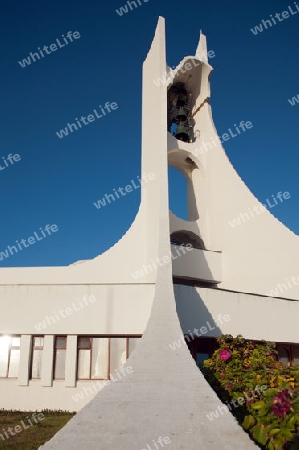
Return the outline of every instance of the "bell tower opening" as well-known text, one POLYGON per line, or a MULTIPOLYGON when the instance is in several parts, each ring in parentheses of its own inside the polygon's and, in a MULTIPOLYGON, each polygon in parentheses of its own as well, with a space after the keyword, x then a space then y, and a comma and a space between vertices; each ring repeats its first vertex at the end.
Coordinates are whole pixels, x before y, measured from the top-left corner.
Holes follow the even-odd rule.
POLYGON ((172 212, 178 217, 184 220, 188 220, 188 213, 187 190, 187 181, 185 175, 177 169, 171 166, 168 166, 169 190, 169 207, 172 212))
POLYGON ((194 121, 191 114, 191 93, 185 88, 185 84, 181 82, 176 82, 178 83, 173 84, 168 91, 168 131, 179 140, 189 143, 194 141, 194 134, 193 129, 194 125, 194 121))

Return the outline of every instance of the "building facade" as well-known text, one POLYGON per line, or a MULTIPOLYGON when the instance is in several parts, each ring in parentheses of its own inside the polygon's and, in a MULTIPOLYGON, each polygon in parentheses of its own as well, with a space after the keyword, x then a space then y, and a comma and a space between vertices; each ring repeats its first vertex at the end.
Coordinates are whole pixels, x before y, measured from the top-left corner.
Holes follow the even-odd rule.
MULTIPOLYGON (((199 363, 211 353, 216 337, 222 334, 242 335, 248 339, 280 342, 280 357, 286 363, 299 362, 299 333, 297 323, 299 312, 299 275, 298 270, 299 238, 275 218, 252 194, 229 162, 213 122, 210 101, 210 77, 212 69, 208 61, 206 39, 202 33, 194 56, 186 56, 173 72, 164 61, 163 27, 160 20, 157 33, 143 68, 143 86, 141 200, 139 211, 129 230, 111 249, 91 260, 81 261, 66 267, 0 268, 0 288, 3 313, 0 320, 0 389, 3 408, 23 410, 54 409, 77 411, 87 404, 104 385, 120 376, 123 365, 137 347, 149 321, 159 281, 157 275, 160 269, 171 264, 173 287, 182 333, 169 343, 169 349, 183 345, 185 336, 193 356, 199 363), (181 172, 187 183, 188 220, 181 220, 168 209, 167 164, 181 172), (152 113, 161 104, 161 124, 157 127, 157 118, 152 113), (161 238, 161 222, 168 234, 169 246, 161 238)), ((238 133, 251 127, 250 122, 241 122, 231 132, 238 133)))

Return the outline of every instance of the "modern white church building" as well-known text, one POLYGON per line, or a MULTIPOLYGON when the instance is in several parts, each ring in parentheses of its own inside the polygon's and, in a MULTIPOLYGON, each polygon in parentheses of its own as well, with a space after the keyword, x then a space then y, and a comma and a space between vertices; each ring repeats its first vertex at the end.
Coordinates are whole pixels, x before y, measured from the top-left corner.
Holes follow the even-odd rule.
MULTIPOLYGON (((179 384, 185 367, 190 367, 190 384, 201 376, 184 343, 185 336, 192 356, 198 364, 208 357, 215 347, 215 339, 222 334, 242 335, 247 339, 276 341, 279 345, 279 358, 286 364, 299 363, 299 237, 284 226, 253 195, 232 166, 223 147, 214 125, 210 103, 210 77, 212 68, 208 61, 206 39, 202 33, 195 53, 183 59, 174 71, 166 64, 164 19, 160 18, 153 43, 143 67, 142 158, 141 177, 152 177, 151 181, 142 184, 140 208, 130 228, 117 244, 100 256, 65 267, 0 268, 1 315, 0 324, 0 388, 2 408, 22 410, 58 409, 78 411, 89 402, 112 376, 112 382, 98 394, 117 390, 122 383, 113 382, 122 377, 126 379, 124 406, 129 402, 129 380, 137 382, 135 396, 143 399, 141 388, 143 381, 153 379, 168 392, 167 379, 179 384), (168 164, 184 175, 187 185, 188 220, 182 220, 169 211, 168 164), (154 365, 155 360, 164 374, 158 383, 154 365), (125 367, 132 367, 125 375, 120 370, 133 352, 125 367), (160 119, 155 113, 160 104, 160 119)), ((235 134, 250 128, 250 122, 244 121, 230 131, 235 134)), ((188 427, 178 432, 177 439, 188 439, 188 427)), ((136 420, 147 420, 144 410, 136 420)), ((177 448, 199 448, 191 445, 177 448)), ((148 399, 155 398, 154 389, 148 399)), ((140 443, 140 449, 150 441, 140 443)))

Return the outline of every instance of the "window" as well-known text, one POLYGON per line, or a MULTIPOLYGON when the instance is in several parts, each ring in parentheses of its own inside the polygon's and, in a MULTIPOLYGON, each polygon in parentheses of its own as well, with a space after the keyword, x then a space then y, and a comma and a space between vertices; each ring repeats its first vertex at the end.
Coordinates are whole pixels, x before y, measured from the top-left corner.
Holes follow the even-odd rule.
POLYGON ((278 361, 280 361, 283 365, 288 366, 290 366, 291 360, 291 358, 290 347, 285 345, 277 345, 278 354, 277 357, 278 361))
POLYGON ((129 338, 128 341, 128 358, 131 355, 137 346, 140 340, 140 338, 129 338))
POLYGON ((77 379, 108 379, 109 348, 109 338, 100 338, 82 337, 78 337, 78 362, 77 379))
POLYGON ((278 360, 281 362, 286 366, 288 366, 299 365, 299 346, 297 345, 285 344, 277 344, 278 356, 278 360))
POLYGON ((44 337, 40 336, 36 337, 33 337, 32 346, 32 352, 31 373, 31 379, 40 379, 41 377, 42 358, 44 341, 44 337))
POLYGON ((294 346, 293 349, 293 361, 294 365, 299 365, 299 346, 294 346))
POLYGON ((65 336, 57 336, 55 340, 55 346, 54 367, 54 379, 58 379, 63 380, 65 379, 65 371, 66 351, 67 337, 65 336))
POLYGON ((77 375, 77 380, 96 379, 110 379, 110 374, 114 375, 115 371, 120 369, 137 346, 140 337, 110 337, 78 337, 78 352, 77 375))
POLYGON ((185 340, 190 352, 195 360, 197 365, 200 366, 202 365, 204 360, 210 358, 217 347, 217 343, 215 338, 204 338, 200 337, 194 338, 194 335, 191 336, 185 335, 185 340))
POLYGON ((127 339, 125 338, 111 338, 110 341, 110 373, 114 373, 114 372, 122 367, 125 362, 127 358, 127 339))
POLYGON ((19 370, 20 350, 20 336, 0 336, 0 377, 17 378, 19 370))

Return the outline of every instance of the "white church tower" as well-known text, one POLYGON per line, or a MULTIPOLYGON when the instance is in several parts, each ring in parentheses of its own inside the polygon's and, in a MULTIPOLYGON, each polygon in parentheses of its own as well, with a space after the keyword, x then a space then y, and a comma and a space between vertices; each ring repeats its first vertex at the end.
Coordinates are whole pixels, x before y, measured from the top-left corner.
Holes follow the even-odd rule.
MULTIPOLYGON (((206 415, 222 404, 204 379, 191 356, 182 336, 192 334, 190 350, 197 362, 208 356, 217 336, 228 333, 256 340, 273 340, 281 345, 281 358, 299 362, 299 332, 296 324, 299 313, 299 278, 298 269, 299 239, 265 209, 244 184, 228 160, 213 124, 210 103, 210 76, 212 69, 208 62, 206 40, 202 33, 194 56, 185 57, 173 72, 166 64, 164 19, 160 17, 152 45, 143 67, 143 82, 141 200, 139 211, 130 229, 114 247, 92 260, 82 261, 67 267, 0 269, 1 300, 5 311, 1 318, 0 358, 2 407, 9 409, 64 409, 80 411, 43 449, 142 449, 159 450, 161 438, 175 449, 207 449, 246 450, 256 447, 230 414, 225 414, 214 423, 208 420, 206 415), (168 164, 177 169, 186 177, 188 192, 188 221, 181 220, 169 211, 168 164), (100 390, 101 383, 116 373, 119 378, 100 390), (239 225, 232 221, 242 213, 249 215, 239 225), (201 337, 195 338, 193 329, 201 329, 201 337), (283 295, 279 295, 283 284, 288 285, 283 295), (64 318, 59 316, 61 309, 66 313, 64 318), (269 292, 276 289, 275 299, 269 292)), ((251 125, 246 122, 234 127, 235 134, 251 125)))

